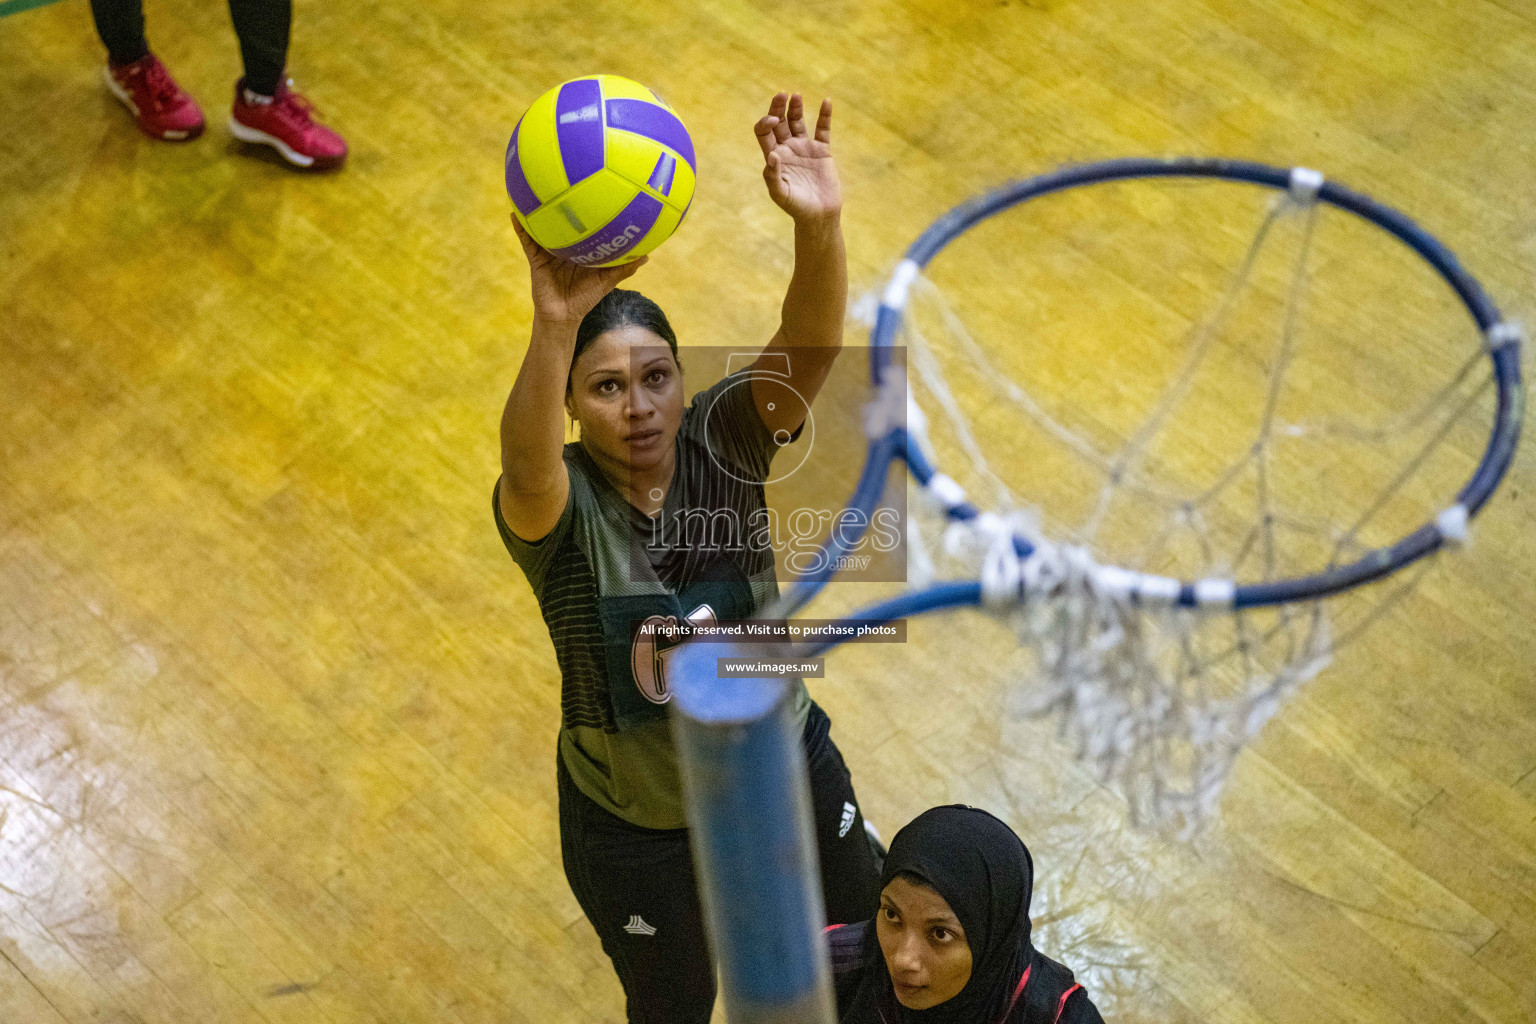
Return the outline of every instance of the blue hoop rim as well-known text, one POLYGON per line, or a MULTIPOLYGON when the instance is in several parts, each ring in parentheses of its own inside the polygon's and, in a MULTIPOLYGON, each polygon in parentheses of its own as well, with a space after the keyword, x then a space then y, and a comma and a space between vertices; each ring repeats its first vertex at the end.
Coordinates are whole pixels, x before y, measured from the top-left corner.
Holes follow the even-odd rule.
MULTIPOLYGON (((1127 158, 1070 166, 1039 176, 1010 183, 958 206, 932 224, 910 245, 894 276, 922 271, 950 243, 978 223, 1032 199, 1073 188, 1136 179, 1187 178, 1224 180, 1292 192, 1299 170, 1246 161, 1211 158, 1127 158)), ((1437 521, 1430 521, 1389 546, 1370 550, 1353 562, 1285 580, 1235 585, 1228 607, 1237 610, 1322 598, 1384 577, 1439 549, 1448 539, 1437 521)), ((1314 199, 1362 218, 1396 238, 1425 260, 1451 288, 1485 338, 1505 322, 1496 305, 1446 246, 1402 212, 1320 175, 1314 199)), ((1455 497, 1469 519, 1477 514, 1494 492, 1511 464, 1520 436, 1523 401, 1518 343, 1489 346, 1498 403, 1488 443, 1477 467, 1455 497)), ((887 466, 899 456, 919 483, 926 486, 936 472, 915 440, 898 426, 872 442, 861 477, 847 507, 871 514, 881 498, 887 466)), ((872 623, 931 610, 980 603, 982 596, 978 582, 951 582, 899 596, 858 613, 856 621, 872 623)), ((870 334, 871 382, 878 389, 891 359, 904 314, 904 297, 893 305, 887 290, 870 334)), ((795 608, 809 600, 833 575, 830 568, 798 585, 786 599, 795 608)), ((835 536, 825 547, 829 567, 859 539, 835 536)), ((1176 604, 1189 609, 1201 606, 1195 583, 1181 581, 1176 604)), ((970 520, 982 511, 968 502, 948 511, 951 519, 970 520)), ((1015 538, 1015 549, 1021 558, 1033 551, 1026 540, 1015 538)), ((818 645, 816 653, 834 645, 818 645)))

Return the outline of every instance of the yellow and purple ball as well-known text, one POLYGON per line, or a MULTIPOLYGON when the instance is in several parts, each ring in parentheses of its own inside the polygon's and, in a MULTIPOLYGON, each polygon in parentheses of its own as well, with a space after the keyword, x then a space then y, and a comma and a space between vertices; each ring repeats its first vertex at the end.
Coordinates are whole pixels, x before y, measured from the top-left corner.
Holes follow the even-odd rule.
POLYGON ((645 86, 620 76, 594 75, 567 81, 538 97, 523 115, 514 130, 506 154, 506 184, 517 218, 533 239, 556 255, 584 266, 614 266, 630 262, 654 250, 676 230, 688 208, 694 192, 696 160, 692 140, 676 112, 645 86))

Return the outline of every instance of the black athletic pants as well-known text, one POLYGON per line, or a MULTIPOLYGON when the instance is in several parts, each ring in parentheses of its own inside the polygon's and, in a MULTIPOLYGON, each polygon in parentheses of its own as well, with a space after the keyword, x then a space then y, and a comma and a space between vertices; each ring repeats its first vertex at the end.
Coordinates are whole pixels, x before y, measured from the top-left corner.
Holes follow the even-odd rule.
MULTIPOLYGON (((717 993, 686 829, 658 830, 640 828, 605 811, 578 790, 561 761, 558 770, 562 858, 568 882, 613 963, 625 991, 629 1024, 708 1024, 717 993)), ((878 906, 878 873, 846 765, 829 735, 830 721, 824 711, 813 703, 803 737, 808 761, 824 897, 830 924, 872 919, 878 906)))
MULTIPOLYGON (((292 13, 292 0, 229 0, 231 15, 240 44, 246 87, 262 95, 273 95, 281 81, 286 62, 292 13)), ((92 13, 101 39, 108 49, 110 62, 115 65, 132 63, 148 53, 142 0, 91 0, 92 13)))

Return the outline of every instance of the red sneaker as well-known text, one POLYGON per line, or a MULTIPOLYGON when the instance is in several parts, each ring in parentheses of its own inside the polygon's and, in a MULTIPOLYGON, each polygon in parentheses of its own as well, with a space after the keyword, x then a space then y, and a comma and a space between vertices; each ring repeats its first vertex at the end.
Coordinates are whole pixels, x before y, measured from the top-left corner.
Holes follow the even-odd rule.
POLYGON ((196 138, 204 131, 204 116, 194 99, 180 88, 160 61, 151 53, 133 63, 119 66, 108 65, 103 75, 107 88, 134 114, 138 127, 147 135, 165 140, 180 141, 196 138))
POLYGON ((276 95, 269 100, 247 91, 242 80, 237 83, 230 127, 233 134, 242 141, 272 146, 290 163, 303 168, 320 169, 339 167, 344 161, 348 151, 346 143, 337 133, 312 119, 313 108, 303 96, 291 89, 291 81, 280 84, 276 95))

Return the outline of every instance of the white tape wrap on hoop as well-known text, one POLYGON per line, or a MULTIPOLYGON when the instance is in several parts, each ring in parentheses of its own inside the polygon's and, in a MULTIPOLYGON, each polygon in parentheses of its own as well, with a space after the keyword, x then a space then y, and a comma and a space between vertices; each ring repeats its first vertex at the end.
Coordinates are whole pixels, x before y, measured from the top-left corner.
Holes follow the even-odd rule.
POLYGON ((1303 167, 1296 167, 1291 170, 1289 182, 1290 195, 1296 201, 1302 203, 1311 203, 1315 201, 1325 179, 1321 172, 1303 167))
POLYGON ((1171 605, 1176 602, 1181 588, 1179 581, 1170 578, 1142 573, 1113 566, 1095 565, 1090 575, 1095 588, 1099 593, 1121 603, 1134 603, 1151 606, 1171 605))
POLYGON ((1203 608, 1214 608, 1229 609, 1233 605, 1236 587, 1234 582, 1228 579, 1208 578, 1196 582, 1194 586, 1194 594, 1197 606, 1203 608))
POLYGON ((1466 506, 1459 503, 1447 508, 1436 517, 1436 528, 1444 544, 1458 547, 1466 544, 1469 537, 1469 514, 1466 506))
POLYGON ((1113 566, 1102 566, 1094 573, 1094 580, 1100 591, 1116 601, 1129 602, 1138 593, 1141 574, 1113 566))
POLYGON ((1182 586, 1179 580, 1165 577, 1143 574, 1138 574, 1136 597, 1140 603, 1146 605, 1171 606, 1177 602, 1182 586))
POLYGON ((1510 345, 1522 345, 1524 338, 1524 333, 1522 325, 1513 321, 1505 321, 1493 325, 1487 329, 1485 336, 1487 350, 1491 353, 1510 345))
POLYGON ((994 609, 1013 606, 1023 599, 1022 587, 1023 567, 1014 549, 1012 530, 1006 521, 993 513, 983 513, 972 522, 973 529, 985 540, 986 553, 983 559, 980 576, 983 604, 994 609))
POLYGON ((1078 547, 1054 547, 1038 541, 1036 552, 1024 561, 1023 578, 1025 592, 1040 597, 1048 596, 1059 587, 1080 580, 1090 582, 1093 590, 1100 595, 1120 604, 1136 603, 1145 606, 1170 606, 1177 602, 1182 586, 1178 580, 1100 564, 1094 561, 1086 549, 1078 547))
POLYGON ((934 473, 926 486, 926 491, 943 511, 947 512, 956 508, 966 501, 965 490, 953 479, 941 473, 934 473))
MULTIPOLYGON (((1064 588, 1070 592, 1085 586, 1101 597, 1122 605, 1134 603, 1144 606, 1171 606, 1177 602, 1182 586, 1178 580, 1100 564, 1094 560, 1087 548, 1072 546, 1059 546, 1035 539, 1035 552, 1022 562, 1022 595, 1039 599, 1051 597, 1064 588)), ((1012 555, 1011 545, 1007 550, 1012 555)))
POLYGON ((882 297, 881 305, 897 311, 904 309, 907 299, 909 288, 920 272, 918 264, 909 259, 904 259, 897 266, 893 272, 882 297))

